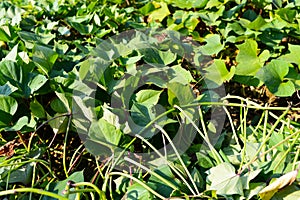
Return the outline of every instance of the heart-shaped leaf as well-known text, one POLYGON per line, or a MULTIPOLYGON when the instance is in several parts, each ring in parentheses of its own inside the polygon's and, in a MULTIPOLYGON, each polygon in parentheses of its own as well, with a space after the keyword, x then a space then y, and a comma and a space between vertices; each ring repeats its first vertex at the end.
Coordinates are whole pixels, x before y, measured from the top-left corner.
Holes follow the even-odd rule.
POLYGON ((236 60, 238 63, 235 74, 240 75, 244 75, 248 76, 255 75, 263 65, 264 63, 268 58, 267 51, 263 52, 260 56, 256 55, 258 54, 258 46, 256 41, 249 39, 242 44, 236 46, 239 48, 239 52, 236 58, 236 60))
POLYGON ((288 80, 285 80, 284 77, 288 74, 289 70, 289 65, 286 61, 278 60, 272 60, 272 61, 261 69, 257 74, 258 77, 263 81, 270 91, 272 93, 277 96, 291 96, 295 91, 295 87, 292 81, 288 80))

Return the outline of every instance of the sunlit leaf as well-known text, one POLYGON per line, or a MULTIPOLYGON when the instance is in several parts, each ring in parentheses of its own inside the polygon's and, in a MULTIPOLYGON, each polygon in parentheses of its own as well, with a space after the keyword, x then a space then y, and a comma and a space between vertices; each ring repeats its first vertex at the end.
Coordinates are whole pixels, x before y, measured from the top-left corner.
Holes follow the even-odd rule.
POLYGON ((4 59, 5 60, 7 60, 16 61, 16 60, 18 53, 18 45, 19 44, 15 45, 11 51, 7 55, 4 59))
POLYGON ((300 70, 300 58, 298 55, 297 57, 299 50, 300 52, 300 46, 298 45, 288 44, 288 47, 289 53, 286 54, 280 57, 280 59, 286 60, 286 61, 297 64, 300 70))
POLYGON ((205 55, 210 55, 217 54, 224 48, 224 44, 221 43, 221 39, 219 35, 217 34, 212 34, 210 35, 209 35, 205 38, 206 44, 200 48, 201 52, 205 55))
POLYGON ((274 194, 279 190, 287 186, 292 184, 295 181, 298 174, 298 170, 294 170, 280 177, 273 182, 271 183, 262 190, 259 193, 260 198, 263 200, 267 200, 271 199, 274 194))
POLYGON ((148 17, 148 22, 153 22, 157 21, 160 22, 167 16, 171 14, 168 8, 168 5, 164 2, 160 2, 159 4, 160 8, 157 9, 150 13, 150 15, 148 17))
POLYGON ((218 87, 224 83, 225 81, 229 81, 233 76, 235 71, 235 68, 230 68, 230 72, 228 71, 224 62, 224 61, 216 59, 215 59, 213 64, 206 68, 205 69, 206 72, 204 76, 205 78, 205 84, 206 84, 208 88, 213 88, 218 87))
POLYGON ((49 48, 45 46, 37 45, 35 45, 33 51, 33 60, 42 71, 43 73, 48 74, 51 70, 55 62, 58 57, 58 55, 56 52, 49 48))
POLYGON ((258 46, 256 41, 252 40, 248 39, 250 40, 246 40, 243 44, 236 46, 239 48, 239 52, 236 58, 238 64, 236 68, 236 72, 234 72, 238 75, 246 75, 248 76, 255 75, 263 65, 266 59, 266 57, 262 57, 257 55, 258 53, 258 46))

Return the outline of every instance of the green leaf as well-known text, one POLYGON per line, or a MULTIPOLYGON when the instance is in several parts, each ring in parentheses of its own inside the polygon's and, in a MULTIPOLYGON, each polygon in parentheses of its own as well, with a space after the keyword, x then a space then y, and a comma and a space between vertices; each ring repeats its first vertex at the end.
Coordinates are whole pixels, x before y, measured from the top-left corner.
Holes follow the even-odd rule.
POLYGON ((143 58, 147 63, 152 64, 161 64, 166 65, 170 64, 176 60, 177 57, 178 56, 169 50, 167 51, 162 51, 152 48, 148 48, 146 49, 140 49, 139 51, 143 57, 143 58))
POLYGON ((70 125, 68 124, 69 118, 66 116, 62 116, 61 114, 57 113, 53 116, 51 116, 47 113, 46 112, 47 118, 48 121, 49 119, 49 125, 50 125, 52 129, 55 134, 64 133, 66 132, 67 128, 70 125))
MULTIPOLYGON (((68 178, 62 181, 56 182, 52 182, 47 186, 47 190, 51 192, 55 193, 64 197, 63 192, 65 190, 68 181, 71 181, 75 183, 82 182, 84 181, 84 178, 83 171, 78 171, 80 172, 75 172, 71 174, 68 178)), ((75 200, 76 198, 76 194, 70 194, 68 197, 69 200, 75 200)), ((46 196, 43 196, 42 200, 55 200, 54 198, 46 196)))
POLYGON ((225 63, 223 60, 215 59, 213 64, 203 70, 207 71, 206 72, 204 76, 205 78, 205 84, 206 84, 208 88, 215 88, 220 86, 224 83, 222 82, 228 81, 233 77, 235 70, 235 68, 231 67, 229 72, 226 67, 225 63))
POLYGON ((12 127, 6 127, 5 130, 8 131, 20 131, 24 126, 28 124, 28 117, 26 116, 21 117, 12 127))
POLYGON ((231 195, 235 194, 244 195, 243 190, 243 181, 240 176, 235 173, 235 168, 229 163, 222 163, 214 167, 207 171, 208 174, 207 179, 210 183, 209 191, 210 190, 216 190, 216 193, 222 195, 231 195))
POLYGON ((166 65, 170 64, 176 60, 177 56, 176 54, 175 54, 170 50, 166 51, 160 51, 158 52, 160 57, 163 62, 164 65, 166 65))
POLYGON ((68 51, 69 47, 69 45, 65 44, 61 44, 57 42, 55 42, 54 48, 57 53, 61 55, 63 55, 68 51))
MULTIPOLYGON (((33 163, 29 163, 27 164, 26 164, 17 169, 13 170, 10 174, 8 179, 8 183, 16 183, 20 182, 24 184, 29 184, 31 182, 32 176, 33 167, 33 163)), ((3 179, 6 180, 6 178, 3 179)))
POLYGON ((68 110, 60 99, 57 98, 55 99, 52 101, 51 101, 50 105, 53 110, 58 113, 67 113, 68 111, 68 110))
POLYGON ((234 81, 236 81, 242 84, 244 84, 250 86, 259 87, 263 85, 263 83, 258 77, 243 75, 244 76, 240 75, 234 75, 233 80, 234 81))
POLYGON ((135 95, 135 101, 141 104, 146 105, 153 105, 157 104, 157 103, 162 92, 162 91, 155 90, 149 89, 144 89, 146 90, 141 90, 137 93, 135 95))
POLYGON ((49 48, 45 46, 38 45, 36 44, 33 49, 33 60, 42 71, 43 73, 47 74, 51 71, 53 66, 55 62, 58 57, 58 55, 56 52, 49 48))
POLYGON ((175 82, 180 83, 184 85, 190 84, 190 82, 194 81, 194 79, 189 71, 185 69, 180 65, 175 65, 168 69, 167 73, 168 73, 169 80, 170 83, 175 82))
MULTIPOLYGON (((284 135, 280 133, 276 132, 273 132, 270 138, 269 144, 270 146, 274 146, 283 141, 284 139, 284 135)), ((288 147, 286 146, 287 144, 288 143, 284 143, 276 147, 276 149, 282 152, 286 149, 283 147, 288 147)))
POLYGON ((64 26, 58 28, 58 32, 62 35, 70 35, 71 34, 70 29, 64 26))
POLYGON ((69 22, 70 26, 77 30, 81 35, 86 35, 94 33, 96 31, 96 27, 92 24, 89 24, 85 25, 80 23, 74 22, 69 21, 68 24, 69 22))
POLYGON ((209 156, 205 153, 200 151, 201 152, 196 152, 197 161, 196 163, 200 166, 204 168, 208 168, 206 169, 213 167, 214 165, 212 161, 209 156))
POLYGON ((192 173, 191 171, 191 175, 193 178, 194 182, 195 182, 197 187, 199 188, 203 188, 205 184, 205 182, 202 177, 198 169, 197 168, 193 168, 192 173))
POLYGON ((221 40, 220 35, 216 34, 209 34, 211 35, 207 35, 205 39, 206 43, 207 44, 201 47, 200 48, 201 52, 205 55, 210 55, 217 54, 224 48, 224 44, 221 44, 221 40))
POLYGON ((263 65, 266 60, 267 56, 263 53, 262 56, 257 56, 258 50, 256 41, 249 39, 242 44, 237 46, 239 50, 239 52, 236 58, 236 60, 238 63, 235 74, 240 75, 244 75, 248 76, 255 75, 263 65))
POLYGON ((4 85, 0 86, 0 95, 8 96, 12 93, 18 90, 18 89, 19 88, 15 87, 8 82, 7 81, 4 85))
POLYGON ((247 29, 248 28, 258 31, 258 30, 262 30, 267 23, 261 15, 259 15, 256 19, 247 25, 247 29))
POLYGON ((34 33, 26 31, 22 31, 18 32, 20 38, 24 41, 27 48, 31 49, 33 48, 35 43, 40 41, 41 40, 41 36, 38 35, 34 33))
POLYGON ((35 101, 31 101, 30 104, 30 109, 34 116, 38 117, 39 118, 45 118, 46 116, 45 111, 42 105, 35 99, 33 100, 35 101))
POLYGON ((253 197, 258 195, 259 191, 260 191, 265 187, 266 183, 262 182, 257 182, 259 183, 250 183, 249 186, 249 190, 247 191, 245 191, 245 196, 248 198, 246 199, 251 199, 253 197))
POLYGON ((154 106, 146 106, 146 105, 135 102, 134 102, 131 108, 131 116, 134 122, 140 126, 145 126, 150 122, 155 119, 156 115, 156 112, 154 106))
POLYGON ((16 64, 18 63, 9 60, 5 60, 0 62, 0 83, 4 84, 8 81, 14 86, 18 87, 23 81, 23 76, 22 69, 21 67, 16 64))
POLYGON ((243 44, 239 45, 237 45, 239 49, 239 53, 236 58, 238 64, 236 68, 236 74, 239 75, 246 75, 248 76, 255 75, 262 66, 269 56, 267 51, 264 51, 258 58, 257 53, 257 43, 253 40, 247 39, 243 44))
POLYGON ((71 113, 72 103, 72 94, 70 93, 63 93, 55 92, 57 96, 62 103, 63 107, 64 106, 68 113, 71 113))
POLYGON ((128 188, 130 183, 130 179, 126 177, 122 176, 119 176, 119 177, 113 179, 113 181, 116 186, 116 192, 119 194, 124 193, 122 194, 126 193, 127 189, 128 188))
POLYGON ((147 15, 156 9, 155 8, 155 7, 152 2, 150 2, 148 3, 139 9, 139 10, 142 14, 146 16, 147 15))
POLYGON ((81 80, 98 81, 100 80, 103 75, 106 68, 109 64, 108 62, 103 59, 99 58, 95 58, 97 59, 89 59, 85 60, 79 64, 80 68, 79 69, 79 76, 81 80), (98 73, 93 73, 96 71, 98 73))
POLYGON ((29 64, 30 60, 29 56, 28 56, 27 52, 23 51, 21 52, 18 53, 18 54, 20 58, 21 58, 24 63, 29 64))
POLYGON ((9 96, 0 95, 0 110, 4 111, 5 112, 11 114, 9 115, 14 115, 16 113, 18 105, 16 100, 13 98, 9 96))
POLYGON ((278 10, 277 13, 281 18, 291 23, 294 22, 297 12, 297 11, 290 8, 282 8, 278 10))
POLYGON ((153 197, 151 193, 144 187, 141 185, 137 183, 134 183, 134 184, 130 186, 127 188, 127 192, 126 194, 127 198, 125 199, 132 200, 138 200, 136 199, 142 200, 146 200, 153 199, 153 197))
POLYGON ((113 125, 109 123, 109 122, 102 118, 97 121, 99 122, 92 122, 89 132, 89 134, 90 138, 94 141, 96 141, 108 147, 112 150, 119 144, 122 134, 122 132, 113 125))
POLYGON ((280 60, 272 60, 272 61, 262 68, 257 74, 258 77, 263 81, 270 91, 272 93, 277 96, 291 96, 295 91, 295 87, 293 83, 289 80, 285 82, 284 77, 288 74, 289 70, 289 65, 287 62, 280 60))
POLYGON ((5 60, 10 60, 16 62, 16 60, 18 53, 18 45, 19 44, 15 45, 9 53, 9 55, 8 53, 4 59, 5 60))
POLYGON ((195 99, 191 89, 189 85, 184 85, 178 82, 172 82, 167 84, 168 90, 168 100, 170 105, 186 105, 190 103, 195 99))
MULTIPOLYGON (((149 179, 148 184, 149 186, 159 193, 167 198, 167 197, 171 197, 170 196, 173 191, 173 189, 169 186, 162 182, 161 180, 154 176, 151 176, 149 179)), ((161 165, 153 171, 166 180, 174 184, 174 185, 178 185, 177 181, 176 183, 176 178, 170 169, 168 165, 161 165)))
POLYGON ((297 64, 299 69, 300 69, 300 56, 299 58, 298 54, 300 50, 300 46, 298 45, 288 44, 288 47, 289 53, 284 55, 279 58, 280 59, 293 63, 297 64))
MULTIPOLYGON (((203 10, 199 12, 199 15, 200 17, 207 25, 212 26, 219 26, 221 22, 221 20, 217 20, 223 15, 224 9, 225 11, 225 6, 219 6, 219 10, 215 11, 211 11, 203 10)), ((206 8, 210 6, 209 3, 214 1, 208 1, 208 5, 207 3, 206 8)), ((217 2, 216 0, 217 4, 221 4, 218 0, 217 2)))
POLYGON ((199 23, 200 22, 197 15, 191 15, 184 23, 185 27, 188 28, 189 31, 194 31, 197 26, 199 23))
POLYGON ((0 41, 8 42, 12 40, 11 39, 9 35, 10 34, 6 32, 7 28, 3 27, 0 27, 0 41))
POLYGON ((35 76, 29 81, 28 86, 30 88, 30 92, 31 94, 38 90, 39 89, 47 82, 47 78, 43 75, 39 74, 35 76))
POLYGON ((180 8, 183 9, 200 8, 204 8, 206 5, 208 1, 209 0, 173 0, 169 0, 168 2, 175 6, 180 8))
POLYGON ((268 162, 268 166, 266 167, 269 167, 265 170, 267 174, 269 172, 276 173, 280 174, 284 172, 283 171, 285 167, 285 163, 284 163, 286 159, 286 158, 284 154, 284 150, 283 152, 281 151, 275 151, 277 152, 272 155, 272 160, 269 160, 268 162))

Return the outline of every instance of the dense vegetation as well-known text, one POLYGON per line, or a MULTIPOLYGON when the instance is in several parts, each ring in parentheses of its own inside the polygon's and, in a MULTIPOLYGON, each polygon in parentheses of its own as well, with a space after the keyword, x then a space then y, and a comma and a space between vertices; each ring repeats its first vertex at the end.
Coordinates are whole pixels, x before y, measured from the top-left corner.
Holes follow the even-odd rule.
POLYGON ((233 199, 300 199, 299 167, 300 139, 300 93, 300 2, 296 0, 257 0, 253 1, 239 0, 173 0, 151 1, 109 0, 105 1, 79 0, 12 0, 0 2, 0 194, 0 198, 15 199, 233 199))

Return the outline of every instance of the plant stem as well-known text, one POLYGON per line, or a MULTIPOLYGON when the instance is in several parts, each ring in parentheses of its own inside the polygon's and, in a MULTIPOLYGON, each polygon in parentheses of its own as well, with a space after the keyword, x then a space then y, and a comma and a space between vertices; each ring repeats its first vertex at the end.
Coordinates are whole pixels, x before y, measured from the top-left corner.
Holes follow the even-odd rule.
POLYGON ((190 185, 180 172, 176 168, 174 165, 174 164, 167 160, 167 158, 160 153, 152 144, 141 136, 140 135, 136 135, 136 137, 140 139, 145 143, 159 156, 166 161, 168 165, 176 174, 186 185, 189 189, 190 191, 194 191, 193 190, 190 185))
POLYGON ((53 120, 61 117, 69 116, 73 115, 70 113, 66 113, 58 116, 56 116, 44 122, 38 127, 37 128, 31 135, 31 136, 29 140, 27 148, 29 152, 30 151, 32 140, 37 131, 46 124, 53 120))
POLYGON ((3 191, 0 192, 0 196, 4 196, 6 195, 18 193, 25 192, 29 192, 39 194, 46 196, 52 197, 59 200, 68 200, 68 198, 64 197, 54 193, 46 191, 40 189, 32 188, 16 188, 18 189, 14 189, 3 191))
POLYGON ((63 149, 63 167, 66 177, 69 177, 67 167, 66 160, 67 150, 66 152, 67 143, 68 135, 71 123, 71 117, 69 117, 68 120, 68 122, 65 134, 63 149))
POLYGON ((243 168, 241 168, 238 172, 238 174, 241 174, 243 170, 249 167, 257 158, 259 154, 264 147, 266 143, 272 134, 282 118, 287 114, 290 109, 290 107, 286 108, 285 112, 280 116, 274 124, 269 132, 266 136, 266 137, 263 141, 259 148, 256 152, 252 159, 249 162, 245 164, 243 168))
POLYGON ((87 182, 78 182, 80 183, 76 183, 72 184, 73 187, 88 186, 92 188, 97 192, 100 198, 101 199, 105 200, 106 199, 105 197, 105 193, 102 191, 95 185, 91 183, 87 182))
POLYGON ((296 154, 294 158, 293 165, 293 170, 297 169, 296 168, 296 164, 300 153, 300 149, 299 146, 298 146, 296 154))
POLYGON ((191 192, 195 195, 199 195, 200 193, 197 187, 195 182, 192 177, 187 168, 176 148, 171 139, 165 130, 160 126, 156 124, 155 127, 159 129, 167 139, 171 145, 175 153, 187 175, 192 183, 195 190, 196 190, 196 194, 193 190, 191 192))
MULTIPOLYGON (((210 142, 208 137, 203 134, 199 128, 194 122, 185 112, 182 108, 183 107, 180 107, 176 105, 174 105, 174 107, 181 111, 183 114, 191 123, 197 131, 207 144, 213 155, 215 160, 216 160, 217 164, 221 164, 223 162, 221 157, 210 142)), ((200 117, 201 119, 201 116, 200 117)))
POLYGON ((292 149, 295 144, 296 143, 299 136, 299 134, 297 134, 294 140, 287 151, 285 151, 283 156, 282 156, 280 160, 274 168, 274 171, 278 168, 280 163, 285 159, 287 155, 292 149))
POLYGON ((150 174, 154 176, 168 186, 175 190, 178 190, 178 187, 171 182, 165 179, 158 174, 152 170, 151 170, 148 168, 127 157, 126 157, 123 159, 141 168, 142 169, 144 169, 146 171, 150 174))
POLYGON ((31 152, 30 151, 28 148, 28 147, 25 142, 23 138, 23 136, 20 131, 16 131, 16 132, 20 139, 27 152, 31 152))
POLYGON ((294 133, 283 140, 275 145, 271 147, 271 148, 264 152, 259 155, 259 157, 263 157, 270 152, 276 148, 290 139, 294 136, 297 135, 297 138, 300 133, 300 131, 298 131, 294 133))
POLYGON ((223 106, 223 108, 226 113, 230 123, 231 127, 235 140, 236 144, 239 146, 239 150, 241 150, 241 145, 240 145, 238 136, 235 130, 235 129, 232 118, 230 115, 230 114, 227 108, 225 107, 227 106, 223 106))

